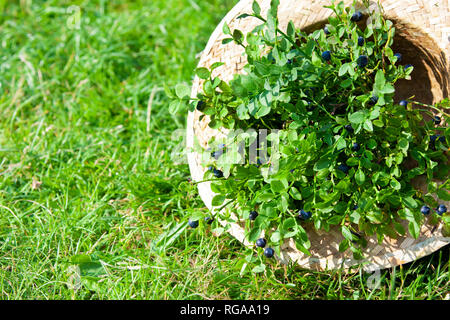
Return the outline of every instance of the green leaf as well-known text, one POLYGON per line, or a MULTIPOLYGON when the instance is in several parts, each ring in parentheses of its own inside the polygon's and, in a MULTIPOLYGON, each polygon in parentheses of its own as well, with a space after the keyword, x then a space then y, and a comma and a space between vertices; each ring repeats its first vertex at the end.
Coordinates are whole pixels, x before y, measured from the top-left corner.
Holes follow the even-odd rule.
POLYGON ((338 75, 339 76, 341 77, 342 76, 346 74, 348 70, 349 65, 350 64, 346 63, 342 65, 339 70, 338 75))
POLYGON ((262 231, 259 227, 253 227, 249 233, 248 236, 248 241, 250 242, 254 242, 259 238, 262 231))
POLYGON ((330 159, 326 157, 319 160, 319 161, 315 163, 314 167, 314 171, 319 171, 325 169, 330 168, 330 167, 332 163, 331 159, 330 159))
POLYGON ((211 73, 210 72, 207 68, 200 67, 202 68, 197 68, 195 72, 196 72, 197 76, 201 79, 207 79, 209 78, 211 73))
POLYGON ((384 87, 385 83, 385 79, 384 72, 380 69, 378 69, 378 70, 375 77, 375 88, 379 90, 380 92, 384 87))
POLYGON ((212 64, 210 68, 212 70, 210 71, 217 69, 217 68, 222 66, 226 63, 218 62, 216 62, 212 64))
POLYGON ((370 119, 366 119, 363 126, 364 129, 370 132, 373 132, 373 128, 372 121, 370 119))
POLYGON ((399 182, 394 178, 392 178, 390 182, 390 186, 394 189, 396 190, 400 190, 401 189, 401 185, 400 182, 399 182))
POLYGON ((336 136, 335 138, 337 137, 336 144, 336 149, 339 150, 346 148, 346 142, 344 138, 342 136, 336 136))
POLYGON ((359 168, 355 174, 355 179, 358 185, 360 185, 364 184, 365 180, 365 176, 364 172, 363 172, 360 167, 360 170, 359 168))
POLYGON ((252 269, 252 273, 260 273, 265 271, 266 267, 265 265, 261 263, 260 265, 256 266, 252 269))
POLYGON ((218 194, 214 196, 212 200, 212 206, 216 206, 215 207, 219 206, 223 204, 226 198, 225 196, 221 194, 218 194))
POLYGON ((416 221, 410 221, 408 227, 410 233, 413 238, 416 239, 419 237, 420 233, 420 227, 416 221))
POLYGON ((243 40, 243 34, 240 30, 236 29, 235 29, 232 36, 235 42, 236 41, 237 43, 241 43, 243 40))
POLYGON ((353 241, 353 236, 349 229, 347 228, 349 227, 343 226, 341 228, 342 235, 347 239, 351 241, 352 239, 353 241))
POLYGON ((292 38, 296 37, 295 36, 295 27, 293 22, 291 21, 289 21, 287 28, 287 35, 292 38))
POLYGON ((222 40, 222 44, 224 45, 229 43, 233 41, 233 38, 226 38, 222 40))
POLYGON ((353 82, 351 78, 349 78, 345 80, 340 83, 340 85, 342 88, 346 88, 350 86, 353 82))
POLYGON ((244 13, 240 15, 235 19, 241 19, 246 18, 252 15, 245 13, 244 13))
POLYGON ((402 198, 402 202, 408 207, 414 209, 418 207, 418 203, 411 197, 405 197, 407 198, 402 198))
POLYGON ((282 181, 278 180, 271 180, 270 182, 271 190, 275 193, 279 193, 286 190, 287 189, 287 185, 282 181))
POLYGON ((253 12, 257 15, 259 16, 261 12, 261 9, 257 1, 253 1, 252 8, 253 12))
POLYGON ((176 94, 179 99, 189 99, 190 95, 190 87, 185 84, 177 84, 175 88, 175 90, 176 94))
POLYGON ((290 194, 293 199, 298 200, 302 200, 302 196, 298 189, 295 187, 291 187, 289 194, 290 194))
POLYGON ((365 116, 363 112, 362 111, 358 111, 349 115, 348 118, 351 123, 358 124, 363 123, 365 119, 365 116))
POLYGON ((173 100, 169 105, 169 106, 168 110, 170 114, 174 114, 173 115, 177 113, 183 104, 182 101, 177 100, 173 100))
POLYGON ((226 22, 224 22, 223 27, 223 29, 222 30, 225 35, 231 35, 231 31, 229 27, 226 22))
POLYGON ((440 199, 444 201, 450 201, 450 194, 448 190, 442 188, 437 190, 437 195, 439 198, 440 199))
POLYGON ((281 234, 278 230, 274 232, 273 232, 270 239, 272 243, 278 243, 281 239, 281 234))

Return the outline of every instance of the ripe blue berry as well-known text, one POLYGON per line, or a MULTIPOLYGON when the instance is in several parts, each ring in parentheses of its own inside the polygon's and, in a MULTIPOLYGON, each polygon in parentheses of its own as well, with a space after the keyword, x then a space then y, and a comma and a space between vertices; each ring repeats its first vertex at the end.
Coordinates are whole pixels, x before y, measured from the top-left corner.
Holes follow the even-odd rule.
POLYGON ((353 133, 354 132, 354 128, 350 125, 345 125, 344 127, 348 132, 353 133))
POLYGON ((356 143, 353 143, 352 147, 352 151, 358 151, 360 150, 360 146, 359 144, 355 142, 356 143))
POLYGON ((347 174, 348 173, 350 169, 347 165, 343 164, 342 164, 338 166, 338 169, 347 174))
POLYGON ((360 36, 358 38, 358 44, 359 46, 363 46, 365 42, 365 41, 364 37, 360 36))
POLYGON ((424 205, 425 206, 422 206, 420 211, 421 211, 422 214, 427 215, 430 213, 430 208, 428 206, 424 205))
POLYGON ((255 220, 257 218, 258 214, 256 211, 251 211, 249 215, 249 219, 251 220, 255 220))
POLYGON ((214 220, 214 218, 212 217, 205 217, 204 220, 208 225, 212 224, 214 220))
POLYGON ((438 215, 443 215, 446 211, 447 213, 447 209, 445 205, 442 204, 440 205, 436 208, 436 211, 438 215))
POLYGON ((200 100, 199 102, 198 100, 197 106, 197 110, 202 111, 204 107, 206 104, 204 101, 200 100))
POLYGON ((433 120, 436 125, 439 125, 441 122, 441 118, 439 116, 435 116, 434 115, 433 120))
POLYGON ((408 103, 406 100, 401 100, 399 103, 400 106, 406 107, 408 103))
POLYGON ((353 210, 357 210, 358 209, 358 205, 355 204, 353 207, 353 210))
POLYGON ((430 142, 434 143, 437 139, 438 139, 439 135, 432 135, 430 138, 430 142))
POLYGON ((353 22, 358 22, 362 20, 363 16, 363 14, 359 11, 356 12, 352 15, 351 20, 353 22))
POLYGON ((327 36, 328 34, 329 36, 330 32, 327 26, 325 26, 324 28, 324 32, 327 36))
POLYGON ((215 169, 213 171, 213 175, 217 178, 222 178, 223 176, 223 172, 219 170, 215 169))
POLYGON ((409 64, 408 64, 404 66, 404 69, 405 71, 411 67, 413 67, 413 65, 409 64))
POLYGON ((369 105, 375 105, 378 101, 378 96, 374 95, 370 98, 369 103, 369 105))
POLYGON ((368 63, 368 57, 365 55, 360 55, 357 60, 357 65, 362 68, 366 67, 368 63))
POLYGON ((274 253, 274 250, 271 248, 269 247, 264 250, 264 255, 268 258, 269 258, 273 257, 274 253))
POLYGON ((256 244, 257 248, 258 247, 264 248, 266 245, 266 240, 262 238, 258 238, 260 239, 257 239, 256 244))
POLYGON ((400 53, 396 53, 395 55, 394 53, 394 57, 398 58, 397 59, 396 63, 397 62, 401 62, 402 58, 402 55, 400 53))
POLYGON ((327 50, 328 51, 324 51, 322 54, 322 58, 326 61, 329 61, 331 58, 331 52, 327 50))
POLYGON ((311 218, 312 214, 312 213, 308 211, 307 213, 305 210, 301 209, 298 214, 298 218, 301 220, 307 220, 311 218))
POLYGON ((190 219, 189 218, 188 225, 192 228, 197 228, 199 224, 199 222, 197 221, 193 221, 190 219))

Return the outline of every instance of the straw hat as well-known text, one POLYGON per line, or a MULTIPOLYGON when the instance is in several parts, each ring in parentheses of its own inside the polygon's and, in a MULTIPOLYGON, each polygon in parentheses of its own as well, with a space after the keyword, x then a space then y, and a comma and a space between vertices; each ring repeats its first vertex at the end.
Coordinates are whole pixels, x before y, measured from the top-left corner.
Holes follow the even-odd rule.
MULTIPOLYGON (((392 21, 396 29, 393 51, 402 53, 404 63, 415 65, 411 80, 401 80, 396 86, 396 102, 402 97, 415 96, 415 100, 430 104, 437 102, 448 96, 449 90, 450 17, 449 0, 381 0, 386 18, 392 21)), ((418 239, 413 239, 407 235, 396 239, 386 238, 382 244, 378 243, 376 237, 368 238, 368 246, 364 250, 363 268, 368 271, 386 268, 406 263, 427 255, 450 243, 450 237, 443 235, 443 224, 433 225, 425 223, 422 228, 418 239)), ((255 18, 236 19, 240 14, 252 12, 252 0, 242 0, 229 12, 215 30, 200 58, 199 67, 209 67, 216 62, 222 62, 226 64, 213 71, 213 76, 218 76, 225 81, 231 80, 234 73, 240 73, 246 62, 242 47, 232 43, 222 46, 221 41, 226 37, 222 32, 223 23, 227 22, 231 29, 240 29, 245 35, 261 22, 255 18)), ((338 247, 343 237, 338 228, 331 228, 329 232, 316 231, 312 226, 306 229, 311 243, 310 251, 312 255, 308 256, 297 250, 292 239, 282 245, 279 259, 283 262, 294 261, 304 268, 319 270, 345 268, 361 263, 353 259, 350 249, 343 253, 339 252, 338 247)), ((297 27, 305 31, 310 31, 323 27, 333 12, 323 6, 331 4, 329 0, 281 0, 278 15, 281 30, 286 29, 288 23, 291 19, 297 27)), ((189 166, 194 181, 201 181, 206 168, 202 166, 200 154, 192 151, 195 139, 205 150, 210 137, 226 135, 226 130, 213 130, 207 126, 209 117, 201 117, 200 111, 189 112, 187 124, 187 141, 189 166)), ((200 195, 208 209, 213 209, 211 202, 214 194, 211 190, 209 181, 198 185, 200 195)), ((235 220, 228 232, 244 244, 250 246, 254 245, 245 241, 243 223, 235 220)), ((201 81, 196 77, 194 81, 191 96, 195 97, 201 89, 201 81)), ((265 16, 270 6, 270 0, 258 1, 262 9, 262 15, 265 16)), ((426 185, 423 179, 417 179, 413 186, 426 192, 426 185)), ((346 7, 352 5, 353 1, 345 0, 346 7)), ((445 205, 450 208, 448 201, 445 205)))

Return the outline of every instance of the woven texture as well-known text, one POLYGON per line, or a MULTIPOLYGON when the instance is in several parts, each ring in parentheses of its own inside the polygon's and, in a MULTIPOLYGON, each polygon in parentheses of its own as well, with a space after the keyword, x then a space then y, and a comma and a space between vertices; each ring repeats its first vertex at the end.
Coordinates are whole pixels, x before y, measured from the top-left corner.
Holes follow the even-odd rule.
MULTIPOLYGON (((396 84, 396 100, 414 95, 416 100, 426 103, 434 103, 448 97, 449 87, 450 13, 448 0, 386 0, 381 2, 385 17, 392 21, 396 29, 396 35, 393 48, 395 52, 402 52, 404 64, 414 64, 414 69, 411 81, 403 80, 396 84)), ((367 239, 368 245, 363 252, 366 259, 362 261, 353 260, 351 252, 339 252, 338 247, 343 238, 338 228, 331 228, 330 232, 315 231, 312 225, 305 225, 311 244, 311 256, 307 256, 297 250, 292 240, 287 241, 282 247, 281 256, 277 257, 283 262, 294 261, 304 268, 319 270, 332 269, 342 267, 346 268, 362 262, 364 269, 368 271, 390 267, 409 262, 432 253, 450 242, 450 238, 442 234, 442 223, 435 226, 425 223, 417 240, 406 236, 395 239, 387 238, 380 245, 375 237, 367 239)), ((209 67, 217 61, 225 64, 212 72, 214 76, 218 76, 225 81, 230 81, 235 73, 240 73, 246 63, 243 48, 232 43, 222 46, 221 41, 226 37, 222 32, 223 23, 227 22, 231 29, 240 29, 245 35, 261 22, 255 18, 236 19, 241 13, 251 13, 252 0, 242 0, 226 16, 213 33, 200 59, 199 67, 209 67)), ((279 12, 280 28, 284 30, 291 19, 298 28, 309 31, 322 27, 333 12, 323 6, 329 5, 331 1, 319 0, 280 0, 279 12)), ((204 117, 200 120, 201 112, 189 112, 187 124, 187 149, 193 148, 195 139, 203 148, 207 148, 209 139, 214 136, 218 137, 225 135, 226 131, 211 130, 208 126, 209 117, 204 117)), ((201 181, 206 168, 201 165, 200 154, 188 151, 188 160, 193 181, 201 181)), ((211 202, 214 194, 211 190, 209 181, 198 185, 200 195, 208 209, 213 209, 211 202)), ((243 221, 235 221, 228 232, 248 247, 254 245, 245 241, 243 221)), ((201 81, 195 77, 192 90, 192 98, 201 90, 201 81)), ((262 11, 264 17, 270 5, 270 0, 259 1, 262 11)), ((426 187, 420 178, 413 183, 416 188, 426 191, 426 187)), ((349 7, 354 1, 344 1, 349 7)))

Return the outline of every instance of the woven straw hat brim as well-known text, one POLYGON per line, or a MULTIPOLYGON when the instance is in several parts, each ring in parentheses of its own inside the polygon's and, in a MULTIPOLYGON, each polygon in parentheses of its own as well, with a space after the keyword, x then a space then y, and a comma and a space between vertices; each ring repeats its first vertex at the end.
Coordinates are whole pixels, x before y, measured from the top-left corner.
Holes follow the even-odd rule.
MULTIPOLYGON (((403 54, 403 62, 415 65, 411 81, 403 80, 396 85, 396 98, 415 96, 415 100, 431 104, 448 97, 449 87, 450 19, 449 2, 445 0, 385 0, 381 2, 385 17, 393 21, 396 29, 396 37, 394 41, 394 49, 403 54)), ((386 268, 406 263, 425 256, 450 243, 450 237, 443 236, 443 224, 433 226, 426 222, 422 228, 418 240, 407 236, 395 238, 386 238, 380 245, 375 237, 369 238, 367 248, 363 251, 366 258, 362 261, 354 260, 349 250, 343 253, 339 252, 338 247, 343 238, 338 228, 331 228, 330 232, 317 231, 311 226, 305 226, 311 243, 310 257, 297 250, 293 241, 288 241, 282 246, 281 255, 276 257, 283 262, 294 261, 304 268, 319 270, 345 268, 362 263, 363 268, 367 271, 386 268)), ((213 76, 218 76, 225 81, 230 81, 235 73, 240 73, 246 62, 242 47, 232 44, 222 45, 221 41, 226 37, 222 32, 223 23, 227 22, 231 30, 238 29, 246 34, 261 22, 255 18, 236 19, 240 14, 252 12, 252 0, 243 0, 238 3, 225 17, 212 34, 207 45, 200 58, 199 67, 209 67, 217 61, 226 64, 213 71, 213 76)), ((280 28, 284 30, 291 19, 299 29, 309 31, 322 27, 333 12, 323 6, 329 5, 331 1, 280 0, 279 12, 280 28)), ((201 163, 200 154, 191 151, 195 140, 205 149, 210 138, 226 135, 226 130, 213 130, 208 127, 209 117, 204 117, 200 120, 201 113, 196 111, 188 113, 187 128, 187 143, 189 167, 194 181, 201 181, 206 169, 201 163)), ((214 209, 211 203, 214 196, 208 181, 198 185, 199 193, 205 204, 210 210, 214 209)), ((245 240, 243 223, 236 220, 227 232, 247 246, 254 246, 245 240)), ((201 80, 196 76, 192 89, 192 97, 196 97, 197 93, 201 91, 201 80)), ((270 0, 259 1, 264 17, 270 6, 270 0)), ((426 191, 426 186, 420 178, 413 183, 416 188, 426 191)), ((346 0, 345 5, 350 6, 354 2, 346 0)), ((450 208, 449 202, 445 205, 450 208)))

